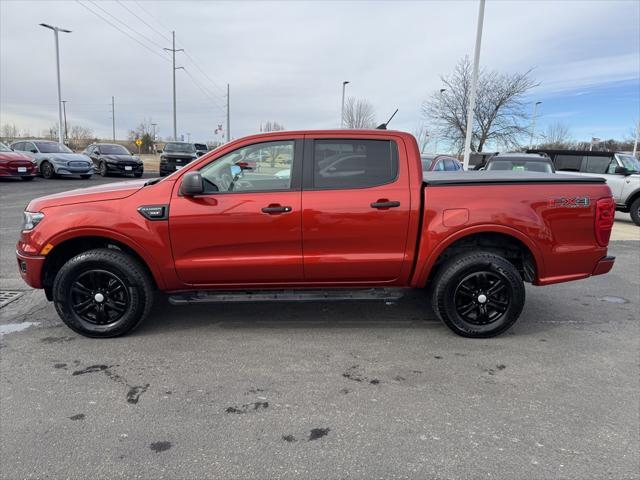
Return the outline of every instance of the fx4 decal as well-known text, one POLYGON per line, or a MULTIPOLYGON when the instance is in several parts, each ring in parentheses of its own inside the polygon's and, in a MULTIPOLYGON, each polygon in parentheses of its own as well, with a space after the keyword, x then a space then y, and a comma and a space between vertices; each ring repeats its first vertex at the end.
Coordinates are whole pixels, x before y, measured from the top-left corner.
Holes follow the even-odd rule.
POLYGON ((557 207, 572 208, 586 208, 590 206, 590 201, 588 197, 571 197, 567 198, 563 196, 562 198, 550 199, 548 205, 553 208, 557 207))

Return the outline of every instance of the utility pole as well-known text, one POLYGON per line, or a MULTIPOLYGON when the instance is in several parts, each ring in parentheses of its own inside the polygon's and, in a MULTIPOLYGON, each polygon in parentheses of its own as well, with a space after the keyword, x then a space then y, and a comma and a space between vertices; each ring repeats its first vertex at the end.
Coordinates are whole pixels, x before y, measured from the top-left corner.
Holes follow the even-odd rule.
POLYGON ((538 107, 542 102, 541 101, 537 101, 534 106, 531 129, 529 150, 533 148, 534 133, 535 131, 536 119, 538 107))
POLYGON ((112 110, 112 131, 113 141, 115 144, 116 139, 115 126, 115 98, 113 95, 111 104, 112 110))
POLYGON ((177 139, 177 125, 176 102, 176 73, 175 73, 177 69, 184 69, 184 67, 176 67, 175 53, 179 51, 184 51, 184 49, 175 49, 175 31, 172 31, 172 48, 164 48, 164 50, 172 52, 173 78, 173 140, 176 141, 177 139))
POLYGON ((227 106, 226 104, 227 109, 226 116, 227 138, 227 142, 230 142, 231 138, 230 125, 230 86, 231 85, 227 84, 227 106))
POLYGON ((636 127, 636 132, 633 151, 633 155, 635 158, 637 151, 638 143, 640 132, 640 120, 639 120, 636 127))
POLYGON ((342 93, 341 112, 340 127, 344 129, 344 117, 345 97, 345 91, 346 85, 350 83, 350 81, 343 81, 342 86, 342 93))
POLYGON ((485 0, 480 0, 477 27, 475 48, 474 51, 474 64, 471 84, 466 127, 466 134, 464 152, 463 169, 468 171, 469 163, 470 151, 473 128, 473 121, 476 98, 476 91, 478 76, 479 63, 482 35, 484 14, 485 0))
POLYGON ((68 140, 68 131, 67 124, 66 109, 66 105, 67 101, 63 99, 62 103, 63 107, 64 125, 64 138, 67 142, 68 140))
POLYGON ((63 121, 61 87, 60 72, 59 47, 58 32, 70 33, 72 31, 42 23, 39 25, 54 31, 55 44, 56 60, 57 78, 58 104, 58 115, 59 119, 58 126, 58 135, 59 143, 63 144, 62 123, 63 121))

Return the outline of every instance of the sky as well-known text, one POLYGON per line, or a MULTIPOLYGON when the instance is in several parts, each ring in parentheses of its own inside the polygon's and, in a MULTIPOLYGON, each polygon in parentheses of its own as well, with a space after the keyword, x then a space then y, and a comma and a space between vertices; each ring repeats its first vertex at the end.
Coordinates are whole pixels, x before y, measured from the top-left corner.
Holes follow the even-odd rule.
MULTIPOLYGON (((262 122, 277 121, 289 129, 335 128, 339 123, 342 81, 348 80, 347 95, 370 100, 381 123, 398 107, 399 111, 389 128, 415 132, 426 122, 421 115, 421 103, 442 86, 440 76, 450 73, 461 57, 473 55, 479 1, 198 1, 53 1, 0 0, 0 124, 11 123, 35 136, 57 121, 57 94, 53 32, 38 25, 43 22, 73 31, 60 34, 62 97, 66 102, 68 122, 91 128, 98 137, 111 138, 111 96, 115 97, 116 138, 122 139, 143 119, 157 124, 157 133, 164 138, 172 136, 172 67, 170 54, 162 49, 171 46, 171 30, 176 32, 177 64, 186 70, 177 70, 177 133, 198 142, 222 139, 214 133, 219 124, 226 128, 226 84, 230 84, 231 137, 235 138, 258 132, 262 122)), ((540 84, 526 98, 532 104, 540 100, 537 132, 558 121, 568 126, 574 139, 607 138, 630 138, 640 115, 640 0, 507 1, 487 0, 480 61, 482 67, 506 73, 530 70, 540 84)))

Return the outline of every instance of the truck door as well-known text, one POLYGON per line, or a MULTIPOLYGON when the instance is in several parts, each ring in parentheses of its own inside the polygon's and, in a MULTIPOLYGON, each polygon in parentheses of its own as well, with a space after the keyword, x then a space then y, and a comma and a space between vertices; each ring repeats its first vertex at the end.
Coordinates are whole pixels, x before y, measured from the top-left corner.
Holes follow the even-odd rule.
POLYGON ((303 248, 305 281, 315 282, 390 283, 399 278, 405 257, 410 213, 410 189, 405 148, 398 148, 396 141, 363 134, 362 138, 305 138, 303 177, 303 248))
POLYGON ((291 138, 248 144, 217 158, 199 169, 205 185, 205 194, 195 197, 180 196, 179 185, 175 187, 169 210, 169 220, 171 243, 177 274, 186 284, 211 285, 257 285, 299 282, 303 280, 301 232, 301 193, 300 189, 302 141, 301 135, 299 139, 291 138))

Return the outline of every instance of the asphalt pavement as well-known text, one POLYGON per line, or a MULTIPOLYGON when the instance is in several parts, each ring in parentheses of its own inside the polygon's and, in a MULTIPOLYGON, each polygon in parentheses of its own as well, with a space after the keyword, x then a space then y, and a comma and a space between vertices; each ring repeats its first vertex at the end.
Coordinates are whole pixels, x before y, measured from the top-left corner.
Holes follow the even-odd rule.
POLYGON ((474 341, 455 336, 433 316, 425 294, 414 291, 398 302, 216 304, 176 307, 160 301, 144 324, 130 336, 105 341, 82 338, 64 326, 42 292, 30 290, 20 280, 13 253, 23 209, 32 197, 115 180, 96 177, 89 180, 0 181, 0 290, 17 292, 19 296, 0 310, 0 478, 286 479, 463 478, 545 479, 640 478, 640 362, 639 357, 640 229, 619 213, 609 251, 618 258, 612 273, 577 282, 545 287, 527 287, 527 304, 519 321, 505 336, 474 341))

